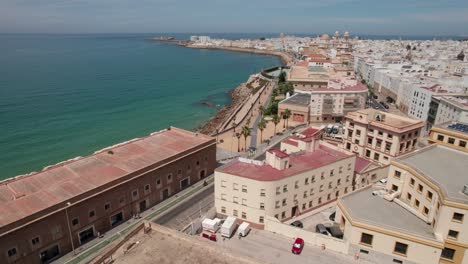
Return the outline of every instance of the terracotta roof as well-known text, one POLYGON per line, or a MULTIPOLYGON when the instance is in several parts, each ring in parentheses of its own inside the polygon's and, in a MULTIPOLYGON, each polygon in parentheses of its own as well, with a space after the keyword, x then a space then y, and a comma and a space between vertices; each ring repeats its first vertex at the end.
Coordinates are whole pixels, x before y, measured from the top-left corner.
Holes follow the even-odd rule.
POLYGON ((290 168, 282 170, 276 169, 267 164, 263 165, 257 165, 237 160, 235 160, 217 169, 215 171, 231 174, 236 176, 248 178, 260 181, 274 181, 299 174, 300 173, 311 170, 348 158, 353 157, 353 155, 349 155, 321 145, 318 149, 313 152, 308 152, 297 155, 291 155, 289 159, 290 168))
POLYGON ((310 127, 303 131, 299 133, 299 134, 303 135, 307 137, 312 136, 316 134, 320 131, 322 130, 320 129, 310 127))
POLYGON ((176 155, 213 140, 211 137, 175 128, 154 133, 143 138, 130 141, 99 151, 92 155, 51 166, 39 172, 13 178, 0 182, 0 227, 1 227, 56 205, 64 204, 71 199, 80 195, 91 192, 95 189, 109 183, 120 179, 132 173, 149 169, 165 163, 176 155), (112 150, 112 154, 107 151, 112 150))
POLYGON ((274 154, 279 158, 284 158, 289 156, 288 154, 280 150, 275 148, 272 148, 268 150, 268 152, 274 154))
POLYGON ((365 159, 361 157, 357 156, 356 158, 356 162, 354 171, 358 173, 362 173, 372 162, 372 161, 365 159))
POLYGON ((298 142, 296 141, 294 141, 289 138, 286 139, 281 142, 287 144, 294 146, 298 147, 296 146, 298 146, 298 142))

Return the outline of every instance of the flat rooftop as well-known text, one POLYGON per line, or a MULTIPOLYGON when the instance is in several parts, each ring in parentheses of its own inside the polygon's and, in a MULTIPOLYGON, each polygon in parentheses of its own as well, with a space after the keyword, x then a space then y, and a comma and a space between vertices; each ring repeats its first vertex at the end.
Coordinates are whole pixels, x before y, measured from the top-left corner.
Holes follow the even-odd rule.
POLYGON ((260 181, 274 181, 299 174, 300 173, 318 168, 348 158, 353 157, 353 155, 349 155, 339 151, 320 145, 320 147, 313 152, 308 152, 296 154, 291 154, 289 157, 289 161, 290 167, 283 170, 278 170, 267 164, 259 165, 257 164, 244 162, 237 159, 223 166, 219 167, 216 171, 229 174, 247 178, 260 181))
POLYGON ((468 125, 467 123, 457 122, 446 122, 448 123, 444 123, 437 125, 433 126, 436 128, 438 128, 451 131, 454 132, 459 133, 461 137, 468 137, 468 125))
POLYGON ((286 104, 304 106, 309 106, 311 98, 311 96, 310 94, 302 93, 295 93, 295 94, 288 98, 280 102, 282 104, 286 104))
POLYGON ((468 196, 462 193, 463 186, 468 183, 467 169, 468 167, 468 153, 437 144, 432 145, 396 159, 395 161, 411 167, 424 175, 429 180, 440 187, 447 199, 461 203, 468 204, 468 196))
POLYGON ((55 205, 63 204, 80 195, 91 191, 113 181, 123 180, 124 177, 132 173, 141 173, 145 171, 165 164, 173 160, 175 156, 213 141, 211 137, 171 127, 172 128, 153 133, 146 137, 132 140, 98 151, 92 155, 78 158, 47 167, 42 171, 12 178, 0 182, 0 228, 26 217, 39 212, 55 205))
POLYGON ((385 129, 393 130, 393 131, 402 133, 414 129, 419 128, 424 126, 424 122, 420 120, 413 119, 389 113, 380 111, 372 108, 367 108, 369 109, 364 109, 353 112, 346 113, 346 118, 352 119, 353 121, 361 123, 367 123, 371 125, 385 129), (366 120, 365 116, 367 116, 367 120, 366 120))
POLYGON ((397 232, 416 235, 431 240, 436 240, 432 227, 410 212, 394 202, 390 202, 377 195, 372 195, 373 190, 372 188, 368 188, 361 191, 358 191, 342 198, 341 202, 345 207, 353 220, 359 222, 368 224, 397 232))

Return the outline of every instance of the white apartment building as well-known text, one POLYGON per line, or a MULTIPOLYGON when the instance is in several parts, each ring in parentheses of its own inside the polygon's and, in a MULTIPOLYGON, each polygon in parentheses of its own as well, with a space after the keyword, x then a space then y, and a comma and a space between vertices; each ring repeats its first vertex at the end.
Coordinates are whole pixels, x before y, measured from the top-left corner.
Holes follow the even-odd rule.
POLYGON ((373 109, 366 109, 348 113, 345 117, 345 138, 343 144, 343 148, 360 156, 368 158, 385 165, 390 164, 391 160, 401 155, 412 151, 416 149, 417 140, 424 125, 423 121, 411 119, 393 114, 387 113, 373 109))
POLYGON ((336 220, 344 231, 344 239, 349 241, 351 250, 361 258, 376 261, 380 263, 422 263, 426 264, 437 263, 468 263, 468 179, 466 175, 466 164, 468 164, 468 153, 436 144, 395 159, 390 166, 385 190, 367 188, 340 198, 337 205, 336 220))
POLYGON ((433 96, 430 104, 430 108, 428 114, 428 128, 430 129, 432 126, 453 121, 457 121, 461 122, 468 123, 468 94, 456 96, 457 95, 449 96, 433 96))

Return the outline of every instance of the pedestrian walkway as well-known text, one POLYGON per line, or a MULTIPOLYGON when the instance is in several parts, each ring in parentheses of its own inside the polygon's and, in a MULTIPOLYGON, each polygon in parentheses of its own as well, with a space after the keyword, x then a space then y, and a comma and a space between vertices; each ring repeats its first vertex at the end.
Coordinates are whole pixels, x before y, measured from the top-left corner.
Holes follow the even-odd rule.
POLYGON ((71 252, 65 255, 53 263, 64 264, 69 264, 86 263, 96 256, 103 248, 122 237, 143 221, 143 220, 152 221, 168 212, 180 203, 195 195, 214 183, 214 175, 210 175, 203 181, 201 181, 182 191, 176 194, 164 201, 141 213, 139 219, 131 219, 105 233, 102 237, 93 240, 80 247, 75 249, 75 254, 71 252))

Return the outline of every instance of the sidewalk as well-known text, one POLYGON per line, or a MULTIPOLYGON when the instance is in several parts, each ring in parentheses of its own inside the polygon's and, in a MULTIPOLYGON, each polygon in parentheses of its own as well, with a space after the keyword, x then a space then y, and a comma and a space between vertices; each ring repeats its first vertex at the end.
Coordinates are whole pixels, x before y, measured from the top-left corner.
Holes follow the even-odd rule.
POLYGON ((204 181, 200 181, 184 190, 172 196, 166 200, 141 213, 139 219, 131 219, 112 229, 105 233, 102 238, 96 238, 82 246, 75 249, 76 255, 71 252, 63 256, 53 263, 62 264, 86 263, 96 256, 100 250, 123 236, 144 220, 152 221, 162 216, 170 211, 178 204, 186 200, 200 192, 204 189, 214 184, 214 176, 213 174, 204 179, 209 184, 204 187, 204 181))

